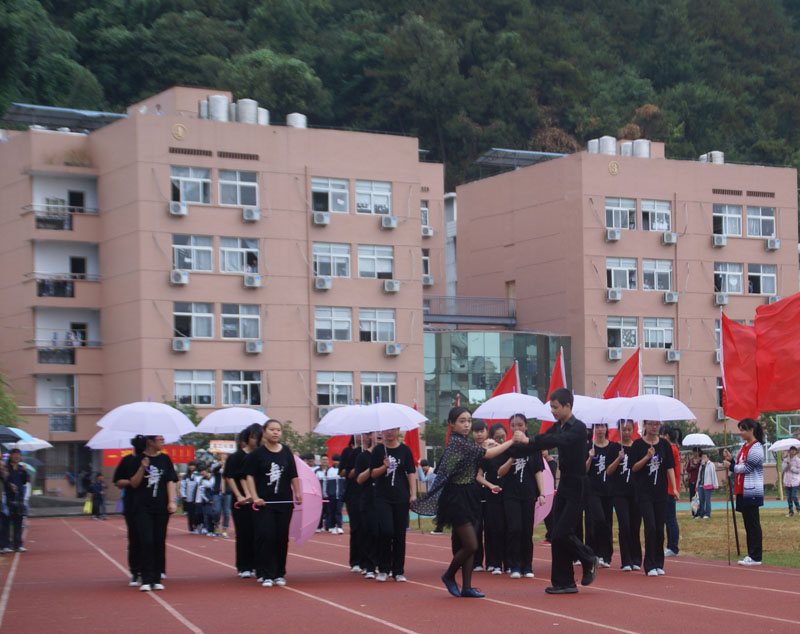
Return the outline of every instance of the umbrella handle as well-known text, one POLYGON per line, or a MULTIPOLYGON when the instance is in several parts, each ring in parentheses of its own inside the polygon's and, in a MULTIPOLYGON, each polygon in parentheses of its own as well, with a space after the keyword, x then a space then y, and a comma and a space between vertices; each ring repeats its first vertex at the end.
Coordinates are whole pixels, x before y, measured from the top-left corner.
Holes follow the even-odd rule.
POLYGON ((253 511, 258 511, 261 509, 254 503, 250 506, 252 506, 253 511))
POLYGON ((233 503, 233 508, 238 510, 239 508, 239 502, 237 501, 233 503))

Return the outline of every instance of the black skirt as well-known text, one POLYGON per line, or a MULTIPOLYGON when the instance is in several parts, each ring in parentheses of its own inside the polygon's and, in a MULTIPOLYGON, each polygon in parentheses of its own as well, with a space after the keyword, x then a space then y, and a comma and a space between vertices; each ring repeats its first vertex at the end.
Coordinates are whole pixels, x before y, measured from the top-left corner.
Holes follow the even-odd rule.
POLYGON ((477 522, 480 517, 480 496, 479 485, 475 482, 468 484, 446 484, 439 499, 438 518, 443 525, 454 526, 461 526, 465 524, 477 522))

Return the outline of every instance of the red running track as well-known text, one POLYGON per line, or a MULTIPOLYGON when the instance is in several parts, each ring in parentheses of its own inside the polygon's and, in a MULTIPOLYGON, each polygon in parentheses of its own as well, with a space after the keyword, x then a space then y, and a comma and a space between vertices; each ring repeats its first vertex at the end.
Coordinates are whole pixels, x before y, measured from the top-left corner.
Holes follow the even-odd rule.
POLYGON ((651 579, 640 572, 621 572, 615 557, 614 568, 600 570, 594 584, 576 595, 550 596, 543 592, 549 581, 549 547, 534 547, 534 579, 517 580, 476 572, 472 581, 488 595, 486 599, 454 599, 446 591, 438 579, 449 561, 450 537, 408 533, 406 567, 407 583, 367 581, 346 566, 348 537, 319 534, 302 548, 290 547, 286 588, 263 588, 254 581, 239 579, 232 568, 234 541, 187 534, 180 517, 171 522, 168 541, 168 575, 165 592, 142 593, 127 586, 125 526, 119 517, 106 522, 76 519, 30 519, 26 541, 30 552, 4 555, 0 562, 0 631, 21 634, 46 632, 140 634, 144 626, 161 634, 252 632, 318 632, 335 629, 339 631, 429 633, 443 629, 460 633, 555 631, 563 633, 616 632, 651 634, 697 630, 756 633, 800 631, 795 615, 800 595, 800 570, 775 567, 745 568, 720 562, 679 557, 667 559, 666 576, 651 579))

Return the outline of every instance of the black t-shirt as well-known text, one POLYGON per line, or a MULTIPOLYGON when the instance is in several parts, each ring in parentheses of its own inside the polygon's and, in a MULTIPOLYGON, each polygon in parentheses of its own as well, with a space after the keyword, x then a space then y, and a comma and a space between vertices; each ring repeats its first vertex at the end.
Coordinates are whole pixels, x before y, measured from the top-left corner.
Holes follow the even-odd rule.
POLYGON ((408 446, 402 443, 397 448, 386 448, 383 444, 379 444, 373 449, 370 466, 373 470, 383 466, 384 457, 388 454, 391 464, 383 475, 375 478, 375 497, 393 503, 408 503, 410 496, 408 474, 415 473, 413 456, 408 446))
MULTIPOLYGON (((111 481, 115 483, 120 480, 129 480, 137 472, 140 461, 132 453, 123 457, 116 468, 111 481)), ((133 510, 133 495, 134 489, 129 486, 123 488, 122 502, 123 506, 123 514, 130 514, 133 510)))
POLYGON ((353 448, 347 448, 342 454, 342 459, 340 464, 343 475, 342 477, 346 478, 344 492, 344 500, 351 500, 361 492, 361 487, 358 486, 355 480, 355 473, 352 479, 349 476, 350 472, 354 470, 358 457, 363 451, 360 446, 353 448))
MULTIPOLYGON (((243 483, 245 479, 244 468, 244 464, 248 454, 240 448, 228 457, 226 461, 223 473, 223 478, 228 478, 235 481, 239 489, 240 493, 245 494, 245 489, 243 483)), ((234 492, 228 488, 231 493, 234 492)))
MULTIPOLYGON (((490 483, 499 485, 503 489, 505 485, 505 478, 498 476, 498 470, 506 462, 506 456, 502 454, 491 459, 482 459, 480 463, 480 467, 483 471, 484 478, 490 483)), ((482 495, 482 499, 490 503, 497 503, 502 502, 503 496, 503 492, 495 494, 485 487, 481 486, 482 495)))
MULTIPOLYGON (((654 446, 655 454, 643 468, 634 474, 637 497, 642 500, 663 501, 668 498, 668 487, 667 470, 674 468, 674 459, 671 446, 668 441, 660 438, 654 446)), ((631 448, 630 463, 631 467, 644 457, 648 452, 650 445, 641 438, 635 440, 631 448)))
POLYGON ((530 453, 520 451, 522 445, 513 445, 503 456, 503 461, 501 465, 510 457, 513 461, 504 479, 503 492, 505 499, 532 500, 539 496, 539 490, 535 478, 535 474, 543 470, 543 459, 540 451, 530 453))
POLYGON ((291 479, 298 477, 293 454, 287 446, 281 445, 280 451, 272 452, 263 445, 248 454, 244 464, 243 474, 254 477, 257 495, 262 499, 268 502, 275 501, 292 501, 291 479))
POLYGON ((591 461, 588 473, 592 488, 594 492, 601 496, 613 496, 612 477, 607 474, 607 467, 619 456, 620 446, 617 442, 610 442, 604 447, 594 446, 595 455, 591 461))
POLYGON ((611 477, 613 494, 618 496, 631 497, 635 495, 635 479, 632 470, 633 462, 631 456, 632 447, 619 446, 625 450, 625 455, 620 461, 616 470, 611 477))
MULTIPOLYGON (((161 453, 153 457, 149 456, 149 466, 145 471, 142 479, 138 487, 132 489, 133 512, 162 513, 167 513, 168 498, 167 491, 167 482, 177 482, 177 476, 172 462, 168 455, 161 453)), ((134 457, 134 474, 138 470, 144 456, 142 453, 141 455, 134 457)))
MULTIPOLYGON (((370 469, 372 456, 371 452, 367 451, 361 451, 357 457, 354 468, 355 472, 354 483, 358 475, 370 469)), ((360 490, 360 497, 362 505, 366 503, 368 504, 374 502, 374 481, 369 477, 362 485, 356 485, 360 490)))

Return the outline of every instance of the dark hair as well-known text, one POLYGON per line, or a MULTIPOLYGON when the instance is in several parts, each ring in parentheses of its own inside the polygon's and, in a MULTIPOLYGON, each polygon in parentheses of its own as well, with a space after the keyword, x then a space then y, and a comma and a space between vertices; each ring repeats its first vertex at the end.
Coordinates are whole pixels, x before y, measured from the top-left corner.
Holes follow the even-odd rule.
POLYGON ((487 425, 485 421, 481 419, 472 419, 472 432, 487 430, 487 425))
POLYGON ((708 453, 705 451, 701 451, 700 454, 701 459, 702 457, 703 456, 708 456, 708 453))
POLYGON ((146 439, 143 435, 138 435, 131 439, 130 443, 134 451, 134 455, 138 455, 143 453, 146 447, 146 439))
POLYGON ((419 466, 423 467, 428 466, 429 466, 429 461, 428 463, 427 459, 421 459, 419 462, 419 466))
POLYGON ((524 421, 527 426, 527 417, 522 413, 516 413, 512 415, 508 418, 509 425, 512 423, 514 419, 519 418, 524 421))
POLYGON ((341 455, 337 453, 335 454, 333 454, 331 458, 332 460, 337 461, 341 460, 341 455))
POLYGON ((493 438, 498 429, 502 429, 508 436, 508 433, 504 424, 502 423, 495 423, 493 424, 492 424, 489 430, 489 435, 492 439, 493 438))
POLYGON ((448 424, 452 424, 457 420, 459 416, 465 412, 470 413, 466 407, 453 407, 448 414, 448 424))
POLYGON ((746 418, 739 421, 738 426, 739 430, 752 430, 754 434, 755 438, 759 443, 763 443, 764 434, 763 429, 760 423, 750 418, 746 418))
POLYGON ((17 448, 12 448, 9 452, 9 456, 12 454, 20 454, 21 456, 21 450, 17 448))
POLYGON ((659 431, 659 435, 665 435, 669 437, 670 442, 674 443, 679 442, 682 438, 682 433, 680 429, 676 427, 669 425, 662 425, 659 431))
POLYGON ((314 455, 311 453, 304 453, 299 456, 300 459, 304 461, 312 459, 314 459, 314 455))
POLYGON ((276 419, 272 418, 269 418, 264 424, 264 429, 266 429, 270 423, 278 423, 282 430, 282 422, 276 419))
POLYGON ((556 401, 562 406, 569 405, 572 407, 574 402, 574 398, 571 392, 565 388, 558 388, 551 393, 549 397, 549 402, 556 401))
POLYGON ((244 438, 243 442, 247 443, 251 439, 255 439, 256 444, 260 444, 264 428, 260 424, 254 423, 244 429, 240 434, 240 438, 244 438))

